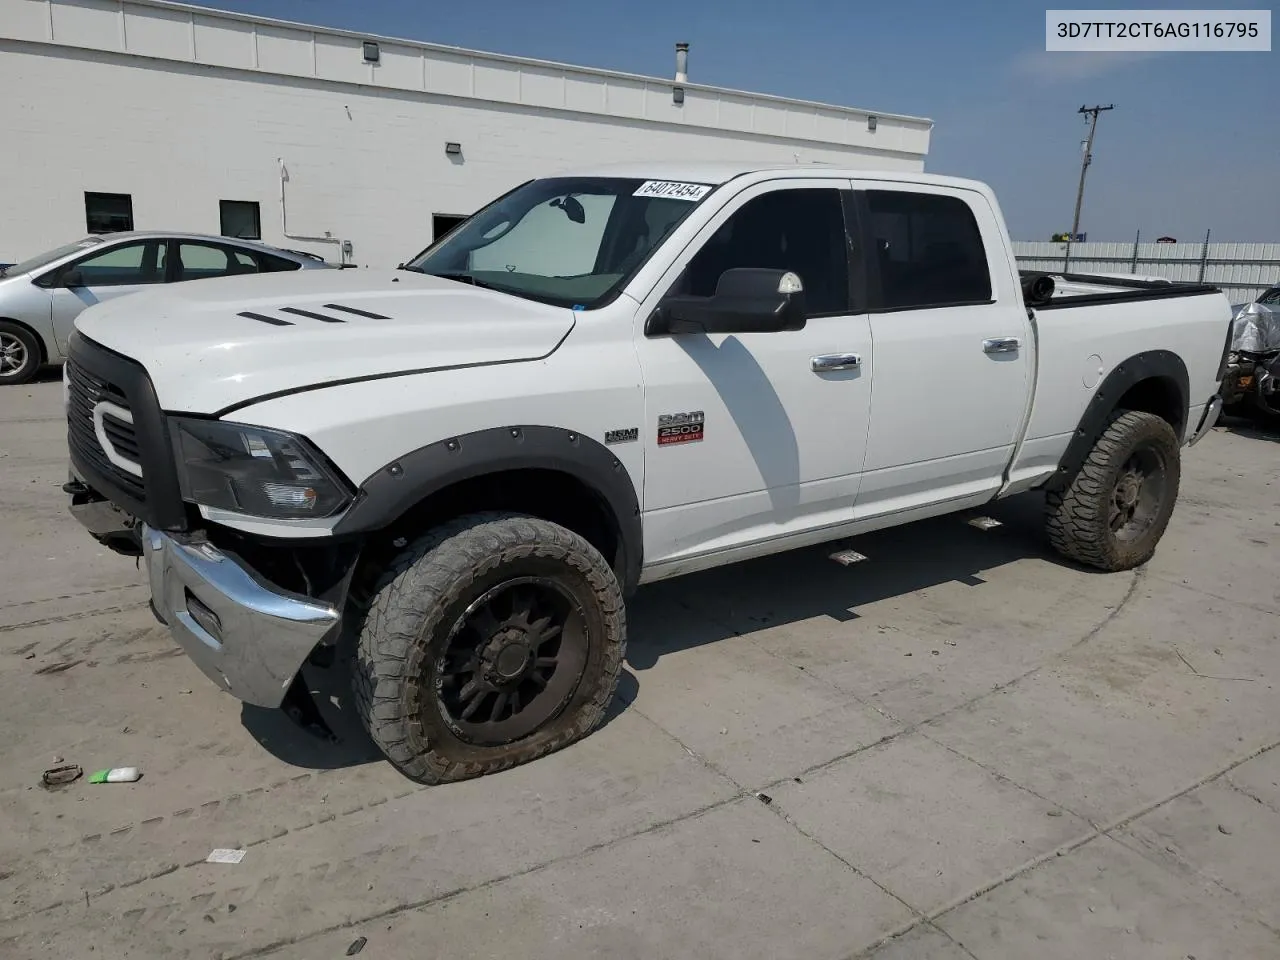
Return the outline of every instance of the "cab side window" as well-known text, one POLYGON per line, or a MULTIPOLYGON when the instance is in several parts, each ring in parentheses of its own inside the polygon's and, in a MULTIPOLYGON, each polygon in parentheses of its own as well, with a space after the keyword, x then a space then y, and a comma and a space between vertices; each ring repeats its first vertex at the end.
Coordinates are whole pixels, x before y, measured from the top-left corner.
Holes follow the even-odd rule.
POLYGON ((840 192, 835 189, 779 189, 749 200, 725 222, 690 261, 672 293, 709 297, 714 294, 720 277, 726 270, 738 268, 769 268, 795 272, 804 285, 806 307, 809 315, 837 315, 850 312, 849 247, 840 192))
POLYGON ((879 279, 879 300, 873 307, 886 310, 935 307, 990 302, 992 290, 990 272, 980 231, 969 205, 961 197, 900 191, 871 191, 866 192, 873 255, 879 279))

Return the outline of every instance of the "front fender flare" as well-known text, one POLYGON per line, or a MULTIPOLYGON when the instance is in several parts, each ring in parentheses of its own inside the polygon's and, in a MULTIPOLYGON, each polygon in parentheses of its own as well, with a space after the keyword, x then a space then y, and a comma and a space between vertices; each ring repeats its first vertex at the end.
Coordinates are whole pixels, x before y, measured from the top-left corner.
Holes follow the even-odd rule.
POLYGON ((415 450, 383 466, 364 480, 354 503, 332 531, 337 536, 364 533, 384 528, 426 498, 457 483, 493 473, 524 469, 552 470, 571 476, 597 494, 612 512, 622 552, 616 563, 623 588, 628 592, 638 584, 643 555, 642 523, 636 486, 625 466, 598 440, 564 428, 532 425, 510 425, 446 438, 415 450))

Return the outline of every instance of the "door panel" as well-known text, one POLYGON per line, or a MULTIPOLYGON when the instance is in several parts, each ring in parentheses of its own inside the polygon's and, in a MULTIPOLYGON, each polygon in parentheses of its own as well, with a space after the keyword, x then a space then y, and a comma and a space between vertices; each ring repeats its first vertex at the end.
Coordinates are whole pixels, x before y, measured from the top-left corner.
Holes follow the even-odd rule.
POLYGON ((1004 248, 998 219, 981 194, 915 185, 877 185, 862 195, 873 299, 870 327, 878 363, 864 471, 855 514, 861 519, 954 499, 982 500, 998 491, 1021 428, 1032 380, 1034 343, 1004 259, 997 255, 1004 248))
POLYGON ((55 285, 51 290, 51 314, 55 337, 59 347, 64 352, 77 315, 89 306, 145 289, 149 286, 163 281, 165 273, 165 241, 149 240, 118 244, 60 268, 59 275, 73 268, 81 273, 85 285, 71 288, 55 285))
POLYGON ((851 300, 846 226, 841 191, 848 181, 808 180, 756 185, 735 198, 708 223, 643 304, 637 320, 636 343, 645 382, 646 418, 640 433, 645 446, 644 513, 646 564, 669 562, 850 520, 863 456, 870 393, 871 345, 868 319, 851 300), (644 336, 644 321, 667 293, 710 295, 723 271, 735 267, 768 267, 792 270, 802 278, 810 316, 803 330, 778 333, 644 336), (702 414, 701 438, 691 442, 659 443, 659 419, 672 414, 702 414), (855 354, 862 362, 839 369, 815 369, 814 357, 855 354))

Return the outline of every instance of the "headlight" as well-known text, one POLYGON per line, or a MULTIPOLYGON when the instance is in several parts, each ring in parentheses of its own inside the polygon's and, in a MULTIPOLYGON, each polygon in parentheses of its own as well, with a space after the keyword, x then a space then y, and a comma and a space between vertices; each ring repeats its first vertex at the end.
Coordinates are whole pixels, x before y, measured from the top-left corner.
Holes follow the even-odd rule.
POLYGON ((170 422, 183 499, 196 504, 270 519, 309 519, 329 517, 350 503, 350 490, 347 484, 304 439, 281 431, 223 421, 172 418, 170 422))

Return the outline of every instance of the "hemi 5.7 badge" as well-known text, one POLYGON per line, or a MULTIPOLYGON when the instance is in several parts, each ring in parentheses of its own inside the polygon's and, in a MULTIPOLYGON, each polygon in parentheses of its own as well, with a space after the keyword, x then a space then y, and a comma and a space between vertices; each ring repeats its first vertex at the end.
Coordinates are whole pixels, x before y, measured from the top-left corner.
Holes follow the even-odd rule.
POLYGON ((658 421, 657 444, 661 446, 702 441, 704 437, 704 414, 701 410, 692 412, 660 415, 658 421))

